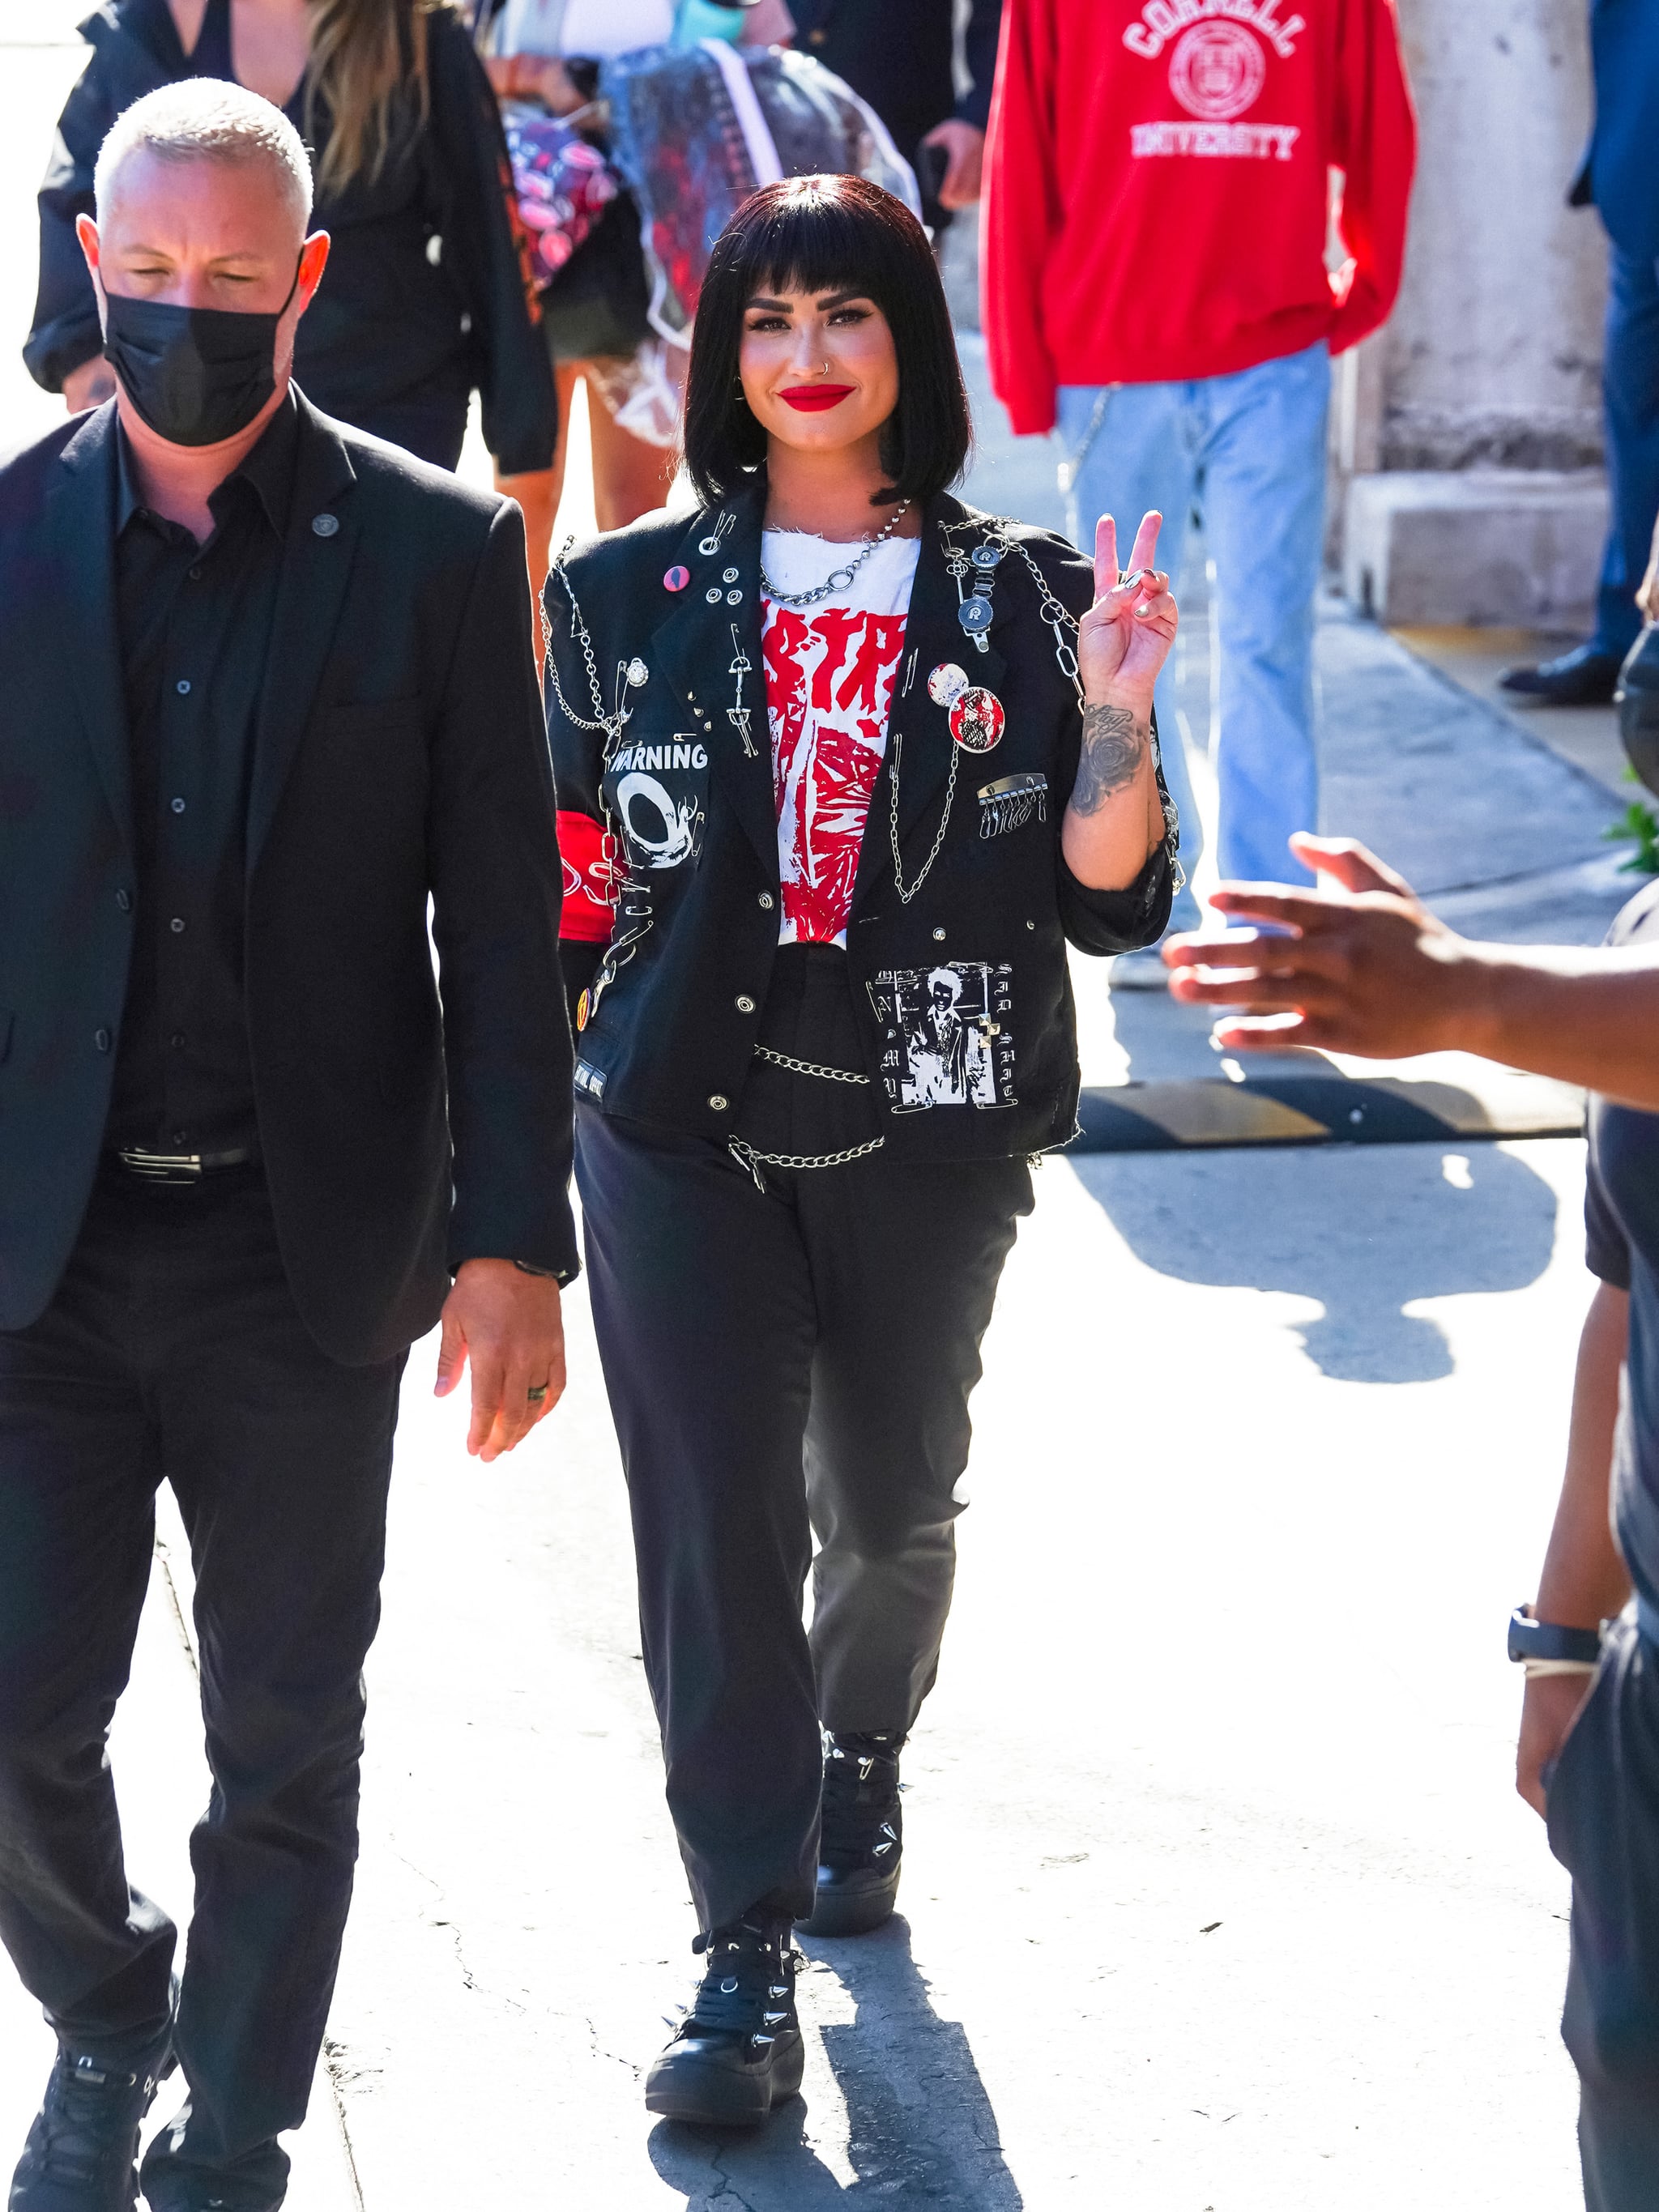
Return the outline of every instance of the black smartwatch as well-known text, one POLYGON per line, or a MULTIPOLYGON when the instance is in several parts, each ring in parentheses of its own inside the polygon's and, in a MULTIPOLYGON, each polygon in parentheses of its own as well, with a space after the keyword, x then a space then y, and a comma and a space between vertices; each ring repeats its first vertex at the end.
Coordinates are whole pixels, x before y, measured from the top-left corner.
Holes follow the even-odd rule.
POLYGON ((1508 1657, 1511 1662, 1557 1661, 1596 1664, 1601 1656, 1601 1632, 1536 1620, 1525 1605, 1516 1607, 1510 1617, 1508 1634, 1508 1657))

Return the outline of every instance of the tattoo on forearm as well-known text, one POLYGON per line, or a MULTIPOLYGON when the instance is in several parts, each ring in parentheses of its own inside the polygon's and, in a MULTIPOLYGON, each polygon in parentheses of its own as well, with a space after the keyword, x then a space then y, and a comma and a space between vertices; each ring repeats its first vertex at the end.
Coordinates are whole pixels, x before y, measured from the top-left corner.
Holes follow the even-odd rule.
POLYGON ((1133 781, 1150 745, 1150 724, 1138 720, 1131 709, 1110 704, 1085 707, 1081 750, 1076 781, 1070 798, 1071 809, 1081 817, 1091 817, 1133 781))

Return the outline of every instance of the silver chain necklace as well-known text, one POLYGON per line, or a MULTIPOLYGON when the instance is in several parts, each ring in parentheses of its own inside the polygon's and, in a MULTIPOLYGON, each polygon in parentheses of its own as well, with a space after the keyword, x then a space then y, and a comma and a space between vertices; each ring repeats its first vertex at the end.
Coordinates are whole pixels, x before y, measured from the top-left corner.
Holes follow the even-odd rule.
POLYGON ((763 594, 775 602, 789 607, 800 608, 814 605, 835 592, 848 589, 857 573, 875 551, 890 537, 913 502, 908 497, 900 504, 888 523, 875 537, 868 539, 854 561, 834 571, 825 582, 805 592, 793 593, 782 591, 768 578, 763 564, 760 569, 760 580, 763 594))

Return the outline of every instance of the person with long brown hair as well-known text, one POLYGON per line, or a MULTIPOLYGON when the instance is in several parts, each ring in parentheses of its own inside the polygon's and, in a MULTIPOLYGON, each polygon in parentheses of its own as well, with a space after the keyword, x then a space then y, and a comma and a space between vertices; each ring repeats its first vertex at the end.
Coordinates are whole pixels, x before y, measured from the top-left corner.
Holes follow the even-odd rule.
POLYGON ((100 403, 113 388, 75 221, 92 210, 94 163, 114 117, 157 86, 187 76, 214 76, 240 83, 280 106, 308 143, 315 174, 317 223, 331 236, 328 283, 300 327, 295 376, 321 410, 451 470, 459 457, 471 391, 481 392, 484 439, 496 462, 499 485, 525 509, 533 573, 543 564, 551 526, 557 406, 522 246, 497 110, 463 19, 448 0, 106 0, 83 27, 94 54, 65 106, 40 198, 40 289, 24 359, 39 383, 63 392, 72 411, 100 403))

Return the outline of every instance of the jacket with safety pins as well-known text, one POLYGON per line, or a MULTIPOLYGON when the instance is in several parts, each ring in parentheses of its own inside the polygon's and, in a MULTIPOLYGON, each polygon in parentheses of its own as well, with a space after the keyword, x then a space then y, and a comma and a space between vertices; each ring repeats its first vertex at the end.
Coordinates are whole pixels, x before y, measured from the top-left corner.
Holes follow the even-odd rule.
MULTIPOLYGON (((870 802, 847 929, 848 980, 890 1158, 959 1160, 1039 1152, 1073 1137, 1079 1081, 1066 945, 1103 956, 1152 944, 1166 927, 1174 886, 1175 823, 1127 889, 1095 891, 1075 880, 1060 852, 1060 826, 1078 769, 1082 714, 1028 558, 1073 621, 1092 599, 1091 566, 1055 535, 982 515, 947 494, 928 502, 884 755, 870 802), (994 750, 960 750, 927 678, 951 663, 1001 702, 1006 722, 994 750), (928 1021, 972 1029, 974 1079, 956 1103, 918 1071, 928 1021), (1000 544, 984 652, 958 623, 959 599, 974 583, 951 574, 948 556, 1000 544)), ((773 765, 764 688, 759 568, 763 487, 757 483, 712 511, 650 517, 583 546, 550 577, 548 711, 565 876, 563 967, 578 1016, 576 1091, 587 1104, 652 1128, 725 1140, 732 1133, 778 946, 781 884, 773 765)))

